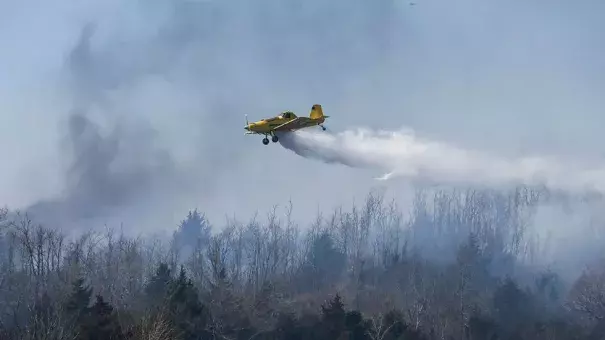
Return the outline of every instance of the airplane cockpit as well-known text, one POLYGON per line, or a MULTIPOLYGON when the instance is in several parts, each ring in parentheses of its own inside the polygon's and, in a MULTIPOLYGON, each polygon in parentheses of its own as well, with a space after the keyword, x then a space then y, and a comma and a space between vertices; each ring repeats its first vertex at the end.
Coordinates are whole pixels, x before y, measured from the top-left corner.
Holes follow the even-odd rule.
POLYGON ((286 111, 282 113, 282 117, 286 119, 291 119, 296 117, 294 115, 293 112, 290 111, 286 111))

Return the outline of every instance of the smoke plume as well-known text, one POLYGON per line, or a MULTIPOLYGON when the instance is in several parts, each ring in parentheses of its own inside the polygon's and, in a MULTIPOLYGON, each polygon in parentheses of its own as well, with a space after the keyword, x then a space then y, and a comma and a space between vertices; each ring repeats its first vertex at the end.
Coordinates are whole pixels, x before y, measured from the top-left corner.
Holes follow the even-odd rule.
POLYGON ((351 167, 374 169, 385 172, 383 176, 376 179, 385 180, 396 177, 404 177, 425 183, 440 184, 466 184, 497 187, 520 185, 542 186, 554 191, 573 194, 590 193, 605 193, 605 167, 592 167, 573 161, 564 161, 542 156, 513 159, 465 149, 445 143, 418 138, 413 131, 404 129, 397 131, 374 131, 361 128, 333 134, 325 132, 298 131, 281 135, 280 142, 282 146, 303 157, 319 160, 328 163, 337 163, 351 167))

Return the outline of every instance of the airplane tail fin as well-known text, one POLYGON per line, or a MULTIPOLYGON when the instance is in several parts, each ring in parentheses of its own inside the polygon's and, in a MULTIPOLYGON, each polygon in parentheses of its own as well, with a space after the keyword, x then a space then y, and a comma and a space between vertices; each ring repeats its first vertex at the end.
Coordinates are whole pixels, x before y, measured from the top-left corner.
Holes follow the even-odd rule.
POLYGON ((315 104, 314 106, 313 104, 310 114, 310 118, 313 119, 327 118, 330 116, 325 116, 323 113, 322 106, 319 104, 315 104))

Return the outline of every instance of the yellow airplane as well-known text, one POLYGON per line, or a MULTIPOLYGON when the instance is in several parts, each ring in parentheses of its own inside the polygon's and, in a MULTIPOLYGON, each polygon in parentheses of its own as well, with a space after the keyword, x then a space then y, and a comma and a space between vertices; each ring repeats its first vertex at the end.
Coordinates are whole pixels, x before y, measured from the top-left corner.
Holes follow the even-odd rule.
POLYGON ((247 130, 246 134, 263 134, 265 137, 262 141, 264 145, 268 145, 269 141, 268 136, 272 136, 272 140, 275 144, 279 139, 275 132, 293 131, 307 127, 320 126, 325 131, 326 129, 323 125, 325 119, 330 117, 324 115, 321 105, 316 104, 311 107, 310 117, 297 117, 292 111, 286 111, 277 116, 260 120, 249 124, 246 114, 246 123, 245 130, 247 130))

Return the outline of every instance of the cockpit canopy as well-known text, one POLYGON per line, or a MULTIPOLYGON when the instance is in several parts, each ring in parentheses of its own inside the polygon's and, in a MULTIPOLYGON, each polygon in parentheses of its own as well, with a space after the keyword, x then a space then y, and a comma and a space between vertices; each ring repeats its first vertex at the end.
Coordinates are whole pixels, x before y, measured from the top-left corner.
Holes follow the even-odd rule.
POLYGON ((283 118, 287 119, 291 119, 296 118, 296 116, 293 112, 289 111, 284 111, 286 112, 282 112, 282 114, 281 114, 283 118))

